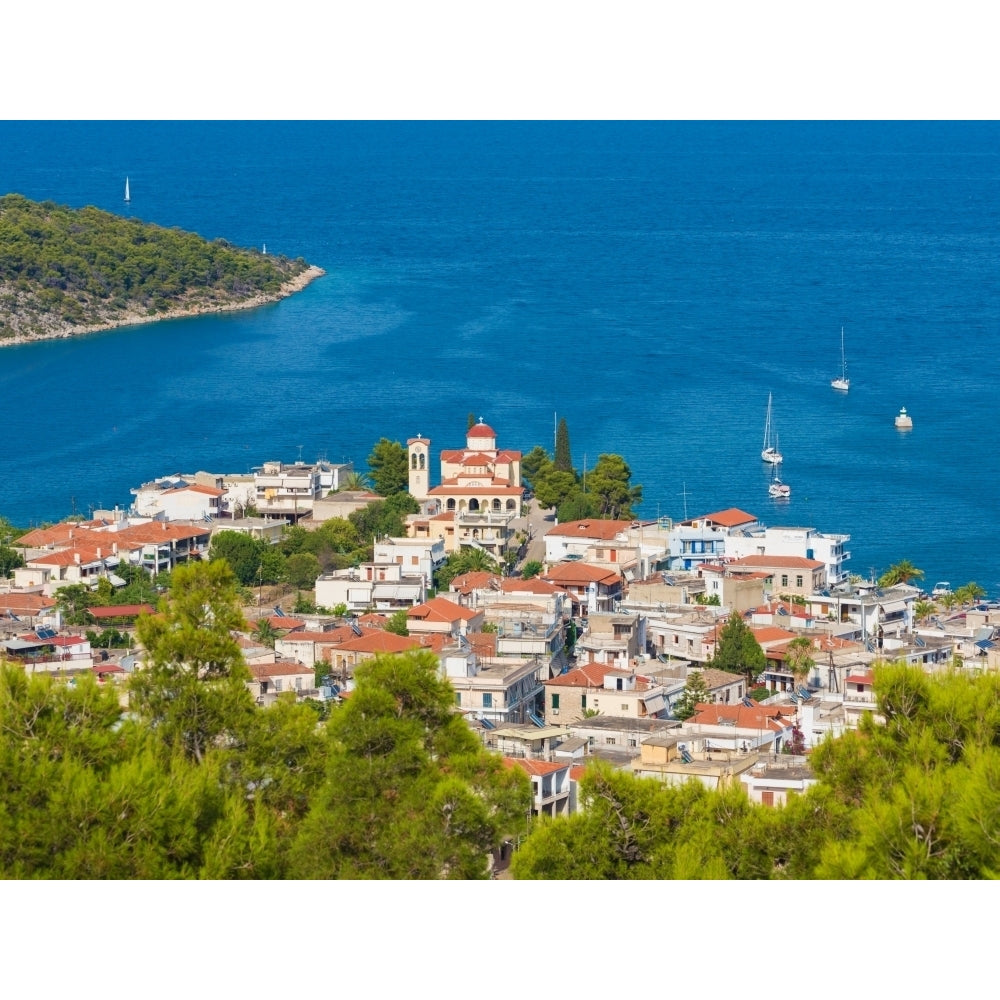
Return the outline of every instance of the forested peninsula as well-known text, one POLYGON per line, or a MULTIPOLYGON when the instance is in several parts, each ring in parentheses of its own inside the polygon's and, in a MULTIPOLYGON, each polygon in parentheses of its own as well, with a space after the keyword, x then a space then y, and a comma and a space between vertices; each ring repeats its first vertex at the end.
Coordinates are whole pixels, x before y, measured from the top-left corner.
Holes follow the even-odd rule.
POLYGON ((233 246, 222 238, 210 241, 193 233, 126 218, 89 206, 77 210, 50 202, 34 202, 16 193, 0 197, 0 346, 74 335, 181 316, 254 307, 290 295, 324 272, 304 261, 233 246))

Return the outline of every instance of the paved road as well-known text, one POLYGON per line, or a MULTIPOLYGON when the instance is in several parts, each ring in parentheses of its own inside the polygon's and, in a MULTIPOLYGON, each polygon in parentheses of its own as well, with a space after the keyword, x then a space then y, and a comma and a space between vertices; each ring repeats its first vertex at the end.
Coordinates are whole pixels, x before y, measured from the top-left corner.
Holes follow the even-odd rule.
POLYGON ((533 560, 544 563, 545 551, 544 535, 555 523, 554 511, 541 509, 536 500, 532 499, 523 506, 527 516, 522 516, 518 525, 519 529, 529 531, 529 540, 525 560, 519 564, 518 569, 525 562, 533 560))

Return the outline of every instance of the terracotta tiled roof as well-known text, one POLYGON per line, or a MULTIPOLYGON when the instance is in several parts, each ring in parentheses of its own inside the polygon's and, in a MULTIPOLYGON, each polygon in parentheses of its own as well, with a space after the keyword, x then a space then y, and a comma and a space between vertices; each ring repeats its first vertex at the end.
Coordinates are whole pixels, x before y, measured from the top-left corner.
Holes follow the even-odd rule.
POLYGON ((510 762, 509 766, 519 767, 529 775, 534 776, 541 776, 568 769, 570 766, 568 762, 564 763, 549 762, 524 758, 504 758, 504 760, 510 762))
POLYGON ((56 598, 34 593, 19 594, 15 593, 0 594, 0 613, 11 611, 16 615, 25 615, 33 616, 56 607, 56 598))
POLYGON ((797 638, 797 634, 775 626, 765 626, 761 627, 751 627, 751 631, 759 644, 785 642, 797 638))
POLYGON ((21 536, 11 544, 16 547, 42 548, 67 542, 73 532, 82 530, 79 524, 65 522, 45 528, 34 529, 21 536))
POLYGON ((300 674, 314 675, 314 668, 309 667, 298 661, 293 662, 285 660, 272 663, 249 665, 252 676, 258 680, 274 676, 284 676, 300 674))
MULTIPOLYGON (((757 519, 755 516, 737 508, 729 508, 724 510, 691 519, 692 520, 710 521, 724 527, 735 527, 752 523, 756 523, 757 519)), ((692 521, 685 521, 684 524, 690 524, 692 521)))
POLYGON ((495 430, 485 423, 479 422, 467 431, 467 437, 488 437, 495 438, 496 434, 495 430))
POLYGON ((545 581, 559 586, 584 585, 594 582, 603 584, 609 587, 613 587, 621 583, 620 575, 603 567, 598 567, 582 562, 563 562, 555 565, 541 577, 545 581))
POLYGON ((613 673, 624 673, 618 669, 607 664, 592 662, 577 667, 565 673, 544 682, 544 686, 602 688, 606 675, 613 673))
POLYGON ((134 525, 109 535, 109 541, 117 541, 120 547, 128 543, 147 544, 173 540, 178 541, 204 536, 208 538, 213 530, 207 525, 200 527, 178 524, 170 522, 150 522, 142 525, 134 525))
POLYGON ((437 596, 422 604, 407 610, 407 617, 418 620, 435 621, 454 621, 459 619, 467 621, 476 618, 479 612, 461 606, 441 596, 437 596))
POLYGON ((550 595, 556 593, 566 593, 562 588, 538 577, 533 577, 526 580, 515 578, 505 578, 501 585, 501 591, 506 594, 519 594, 524 593, 542 595, 550 595))
POLYGON ((450 591, 467 595, 476 590, 490 588, 492 582, 501 583, 501 578, 495 574, 485 571, 471 571, 455 577, 452 581, 449 588, 450 591))
POLYGON ((496 653, 498 637, 496 633, 488 632, 480 632, 476 633, 469 633, 466 638, 476 655, 482 657, 494 657, 496 653))
POLYGON ((102 561, 103 556, 111 556, 110 546, 106 553, 98 554, 98 548, 90 545, 75 545, 71 547, 59 549, 39 556, 29 558, 28 565, 57 566, 66 566, 78 563, 82 565, 92 565, 102 561))
POLYGON ((475 487, 471 486, 457 485, 454 480, 449 480, 430 489, 427 495, 464 495, 477 496, 481 495, 518 496, 522 491, 521 487, 507 486, 508 480, 498 480, 475 487))
POLYGON ((686 721, 692 723, 705 725, 734 724, 736 728, 751 729, 783 730, 788 728, 797 710, 794 706, 764 706, 754 703, 753 707, 747 707, 740 702, 735 704, 699 704, 695 715, 686 721))
POLYGON ((287 616, 269 615, 263 619, 273 628, 280 630, 292 631, 296 629, 300 629, 305 625, 304 620, 287 616))
POLYGON ((632 521, 617 520, 583 519, 555 525, 545 533, 545 537, 569 537, 599 541, 605 541, 614 540, 618 534, 627 531, 631 527, 632 521))
POLYGON ((729 565, 734 567, 785 568, 817 569, 823 567, 824 563, 818 560, 795 556, 761 555, 750 555, 732 561, 729 565))
POLYGON ((873 674, 867 674, 851 675, 846 678, 845 683, 850 683, 868 685, 873 684, 873 674))
POLYGON ((420 648, 421 644, 417 638, 400 636, 394 633, 378 630, 372 630, 366 634, 352 639, 341 644, 339 648, 348 651, 378 653, 398 653, 420 648))
POLYGON ((700 672, 709 690, 717 688, 743 680, 743 675, 733 673, 709 667, 705 667, 700 672))

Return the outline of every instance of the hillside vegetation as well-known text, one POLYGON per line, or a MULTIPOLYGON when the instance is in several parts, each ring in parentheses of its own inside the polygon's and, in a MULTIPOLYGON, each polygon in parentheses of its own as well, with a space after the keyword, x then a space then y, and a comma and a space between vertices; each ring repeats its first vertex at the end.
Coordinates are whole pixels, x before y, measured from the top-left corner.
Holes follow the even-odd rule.
POLYGON ((37 203, 15 194, 0 197, 0 342, 67 335, 174 315, 239 308, 259 304, 288 294, 318 272, 301 259, 291 260, 233 246, 224 240, 208 241, 198 235, 122 217, 91 207, 75 209, 49 202, 37 203))

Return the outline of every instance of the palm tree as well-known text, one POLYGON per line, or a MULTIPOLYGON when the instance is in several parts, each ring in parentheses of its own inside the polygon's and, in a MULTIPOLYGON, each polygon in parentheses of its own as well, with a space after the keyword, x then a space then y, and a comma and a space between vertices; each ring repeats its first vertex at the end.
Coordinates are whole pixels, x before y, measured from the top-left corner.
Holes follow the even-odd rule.
POLYGON ((278 634, 270 623, 267 618, 260 618, 257 622, 256 626, 253 632, 253 637, 264 645, 273 648, 278 634))
POLYGON ((936 606, 933 601, 925 600, 918 600, 915 604, 913 609, 914 617, 917 622, 924 621, 932 615, 936 611, 936 606))
POLYGON ((785 662, 797 682, 805 680, 815 665, 815 661, 811 655, 814 649, 812 640, 803 635, 791 641, 786 648, 785 662))
POLYGON ((937 601, 945 610, 949 610, 959 603, 958 597, 955 593, 951 592, 938 597, 937 601))
POLYGON ((359 492, 365 492, 371 489, 371 482, 368 476, 364 473, 354 471, 346 475, 340 488, 344 491, 359 492))
POLYGON ((898 584, 908 584, 911 580, 923 578, 924 571, 916 567, 908 560, 904 559, 890 567, 888 571, 879 578, 878 583, 879 587, 889 587, 898 584))
POLYGON ((956 589, 955 596, 963 607, 967 604, 972 605, 978 602, 985 594, 985 590, 974 582, 970 582, 956 589))

